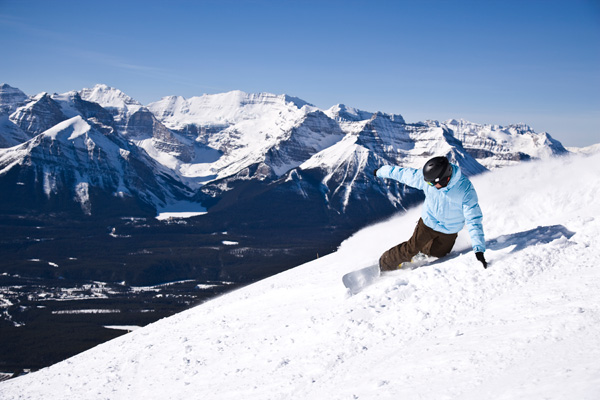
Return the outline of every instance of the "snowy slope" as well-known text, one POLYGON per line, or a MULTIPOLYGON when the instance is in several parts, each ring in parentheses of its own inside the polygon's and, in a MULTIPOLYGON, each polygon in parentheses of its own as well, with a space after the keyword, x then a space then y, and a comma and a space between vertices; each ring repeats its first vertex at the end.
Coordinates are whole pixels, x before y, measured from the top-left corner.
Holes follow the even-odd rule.
POLYGON ((388 221, 365 229, 345 241, 337 252, 229 294, 126 335, 36 373, 0 383, 0 399, 76 398, 81 399, 180 399, 199 398, 222 399, 540 399, 597 399, 600 392, 600 237, 600 183, 592 167, 600 163, 600 154, 525 163, 472 178, 484 212, 490 268, 486 270, 476 261, 464 230, 449 258, 418 269, 390 272, 359 294, 350 297, 340 282, 343 273, 375 263, 381 252, 409 236, 419 215, 419 207, 388 221))

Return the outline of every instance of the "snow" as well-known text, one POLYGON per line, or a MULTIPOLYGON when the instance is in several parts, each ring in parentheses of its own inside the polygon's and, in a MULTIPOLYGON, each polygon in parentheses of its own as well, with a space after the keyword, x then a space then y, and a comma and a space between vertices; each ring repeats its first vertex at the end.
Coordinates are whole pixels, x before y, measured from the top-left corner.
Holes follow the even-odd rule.
MULTIPOLYGON (((534 158, 539 158, 543 159, 552 156, 553 152, 550 143, 549 135, 545 132, 539 133, 535 133, 531 127, 525 124, 515 124, 504 127, 497 125, 483 125, 470 122, 462 119, 458 121, 453 119, 445 121, 444 125, 452 130, 455 136, 467 147, 473 145, 498 152, 507 152, 517 150, 534 158)), ((496 160, 484 157, 477 160, 487 168, 493 169, 510 165, 514 165, 519 161, 515 160, 496 160)))
POLYGON ((44 194, 45 192, 47 198, 50 198, 51 194, 56 193, 57 191, 56 178, 52 173, 52 172, 45 169, 44 170, 44 177, 43 182, 44 194))
POLYGON ((285 95, 276 95, 268 93, 249 94, 238 90, 234 90, 226 93, 214 94, 199 96, 186 99, 180 96, 170 96, 147 106, 158 118, 170 128, 184 128, 186 124, 206 125, 215 124, 222 124, 226 125, 233 124, 246 120, 263 120, 265 113, 272 115, 277 115, 281 112, 292 114, 304 107, 315 109, 304 103, 289 102, 290 98, 285 95))
POLYGON ((108 86, 104 84, 98 84, 90 89, 86 88, 81 91, 80 94, 83 99, 88 101, 97 103, 106 108, 113 109, 122 109, 127 110, 128 113, 132 114, 140 109, 143 106, 138 102, 119 90, 108 86))
POLYGON ((79 182, 75 187, 75 200, 80 203, 83 212, 87 215, 91 215, 91 203, 89 193, 89 186, 90 186, 88 182, 79 182))
POLYGON ((598 153, 600 152, 600 143, 598 143, 593 145, 581 148, 573 147, 568 147, 567 150, 574 153, 585 154, 589 155, 593 154, 598 153))
POLYGON ((207 213, 206 209, 201 204, 189 201, 173 201, 167 205, 158 208, 158 214, 155 219, 162 220, 174 219, 183 218, 188 218, 196 216, 203 215, 207 213))
POLYGON ((141 327, 134 325, 106 325, 108 326, 104 326, 104 328, 109 329, 119 330, 132 331, 139 329, 141 327))
POLYGON ((81 399, 186 399, 190 398, 263 399, 597 399, 600 392, 600 229, 600 186, 595 167, 600 161, 600 154, 531 162, 473 177, 483 211, 490 267, 484 270, 472 253, 467 233, 463 230, 451 255, 419 268, 387 273, 361 292, 351 297, 341 283, 343 273, 374 264, 384 250, 409 237, 420 214, 419 207, 356 233, 342 244, 337 252, 233 292, 120 337, 41 371, 0 383, 0 399, 76 398, 81 399))
POLYGON ((202 215, 206 214, 206 212, 201 212, 203 211, 194 212, 185 211, 181 212, 161 212, 156 218, 157 220, 180 219, 184 219, 202 215))
POLYGON ((149 148, 153 143, 141 143, 142 147, 153 157, 164 165, 177 170, 183 177, 190 178, 198 177, 197 182, 201 184, 215 179, 222 178, 235 174, 252 164, 264 161, 267 151, 289 135, 291 130, 303 120, 309 112, 317 109, 298 100, 294 101, 286 95, 276 95, 267 93, 249 94, 239 91, 233 91, 226 93, 200 96, 188 99, 174 96, 166 97, 159 101, 148 105, 148 109, 169 129, 184 130, 191 125, 195 125, 200 131, 195 141, 206 146, 197 153, 196 159, 189 163, 183 163, 171 155, 162 156, 149 148), (216 128, 216 132, 209 131, 216 128))
POLYGON ((108 314, 119 313, 122 311, 119 309, 83 309, 79 310, 64 310, 52 311, 52 314, 108 314))
POLYGON ((91 129, 90 125, 80 116, 78 115, 74 117, 59 123, 54 126, 43 133, 44 135, 56 140, 58 135, 64 136, 69 135, 68 140, 73 140, 87 133, 91 129))

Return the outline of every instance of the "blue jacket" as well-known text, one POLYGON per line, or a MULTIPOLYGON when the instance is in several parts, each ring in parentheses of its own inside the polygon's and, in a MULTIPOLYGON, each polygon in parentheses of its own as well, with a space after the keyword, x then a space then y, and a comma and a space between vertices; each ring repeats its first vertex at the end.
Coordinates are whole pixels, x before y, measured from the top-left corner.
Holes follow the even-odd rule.
POLYGON ((422 212, 422 218, 426 226, 436 231, 448 234, 457 233, 463 228, 466 223, 474 252, 485 252, 485 241, 482 222, 482 212, 478 203, 478 199, 475 189, 467 177, 463 175, 458 166, 452 164, 453 172, 450 181, 445 188, 438 189, 428 184, 424 179, 422 170, 411 168, 403 168, 395 166, 384 166, 377 170, 377 176, 383 178, 391 178, 407 185, 424 191, 426 196, 422 212))

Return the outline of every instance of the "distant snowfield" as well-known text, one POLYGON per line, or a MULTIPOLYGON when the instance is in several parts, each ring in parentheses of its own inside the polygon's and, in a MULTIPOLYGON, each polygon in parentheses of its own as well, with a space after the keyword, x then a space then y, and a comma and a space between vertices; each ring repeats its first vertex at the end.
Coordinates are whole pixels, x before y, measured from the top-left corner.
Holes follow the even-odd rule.
POLYGON ((156 219, 161 220, 165 220, 173 218, 177 219, 184 218, 188 218, 192 217, 206 214, 206 208, 202 207, 199 203, 195 203, 187 201, 180 201, 158 208, 156 219))
POLYGON ((420 208, 360 231, 343 243, 339 251, 137 330, 39 372, 0 383, 0 399, 88 399, 418 399, 597 399, 600 391, 600 181, 598 174, 600 154, 534 162, 495 171, 473 178, 483 211, 490 267, 485 271, 472 253, 467 233, 462 231, 454 250, 447 258, 420 268, 388 273, 357 295, 349 296, 341 282, 343 273, 376 263, 381 252, 409 237, 420 214, 420 208))

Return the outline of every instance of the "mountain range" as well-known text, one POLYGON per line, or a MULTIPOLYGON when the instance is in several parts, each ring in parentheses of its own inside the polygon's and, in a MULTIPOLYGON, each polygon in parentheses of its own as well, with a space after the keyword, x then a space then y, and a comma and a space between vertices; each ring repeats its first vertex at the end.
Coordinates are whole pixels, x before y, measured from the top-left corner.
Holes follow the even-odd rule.
POLYGON ((460 120, 407 123, 402 116, 358 110, 341 104, 322 110, 298 98, 265 93, 249 94, 238 91, 189 98, 170 96, 145 106, 119 90, 105 85, 61 94, 28 95, 4 83, 0 89, 0 184, 3 192, 2 208, 15 213, 61 211, 74 215, 131 214, 155 215, 162 210, 190 208, 220 214, 224 219, 267 224, 266 219, 283 221, 292 225, 305 225, 308 218, 313 226, 350 225, 355 228, 404 208, 420 199, 420 194, 399 184, 371 179, 373 170, 385 163, 419 168, 431 156, 446 155, 469 176, 523 161, 567 153, 566 149, 547 133, 537 133, 527 125, 482 125, 460 120))

